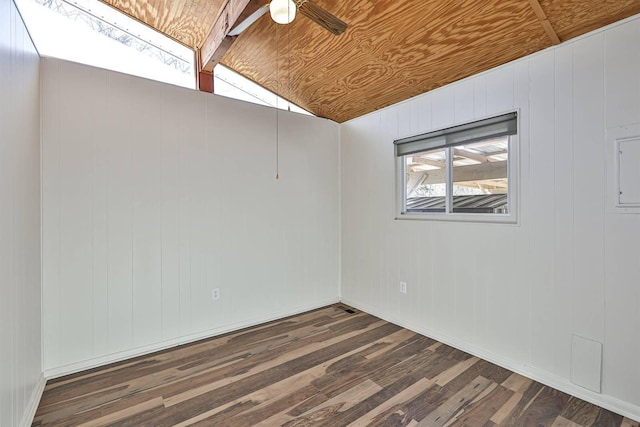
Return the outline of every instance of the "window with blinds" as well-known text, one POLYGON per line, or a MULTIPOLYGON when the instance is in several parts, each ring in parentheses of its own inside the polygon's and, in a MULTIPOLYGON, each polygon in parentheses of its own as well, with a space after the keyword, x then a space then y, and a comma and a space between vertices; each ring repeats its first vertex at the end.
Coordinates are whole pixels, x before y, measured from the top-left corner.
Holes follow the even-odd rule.
POLYGON ((431 217, 445 215, 449 217, 455 216, 473 219, 474 215, 491 216, 500 218, 513 217, 515 165, 514 156, 514 137, 517 133, 517 113, 514 112, 394 141, 398 167, 398 190, 399 217, 431 217))

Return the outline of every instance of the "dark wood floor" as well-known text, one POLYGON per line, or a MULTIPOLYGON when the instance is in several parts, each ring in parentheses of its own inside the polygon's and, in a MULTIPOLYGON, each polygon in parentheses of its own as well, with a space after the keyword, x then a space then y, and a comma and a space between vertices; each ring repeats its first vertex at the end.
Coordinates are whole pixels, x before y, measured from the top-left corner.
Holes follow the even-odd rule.
POLYGON ((33 426, 241 426, 348 426, 554 426, 612 426, 639 427, 637 423, 423 336, 364 313, 349 313, 337 305, 219 337, 51 381, 46 386, 33 426))

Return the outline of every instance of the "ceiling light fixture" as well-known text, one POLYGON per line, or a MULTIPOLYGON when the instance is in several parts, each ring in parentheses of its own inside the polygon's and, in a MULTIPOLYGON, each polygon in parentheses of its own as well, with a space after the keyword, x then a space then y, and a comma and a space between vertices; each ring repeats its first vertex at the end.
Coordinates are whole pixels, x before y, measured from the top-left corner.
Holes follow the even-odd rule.
POLYGON ((269 6, 270 13, 272 18, 276 23, 281 24, 287 24, 291 23, 294 19, 296 14, 296 6, 293 0, 272 0, 269 6))

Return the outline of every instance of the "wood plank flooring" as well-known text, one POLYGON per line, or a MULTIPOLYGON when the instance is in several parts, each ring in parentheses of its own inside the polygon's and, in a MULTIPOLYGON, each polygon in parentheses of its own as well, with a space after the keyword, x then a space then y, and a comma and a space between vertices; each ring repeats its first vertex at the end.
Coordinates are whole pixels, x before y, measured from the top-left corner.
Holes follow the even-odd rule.
POLYGON ((33 426, 181 426, 446 426, 547 426, 551 427, 604 426, 639 427, 638 423, 548 387, 458 350, 362 312, 348 313, 343 305, 335 305, 285 319, 142 357, 50 381, 46 386, 33 426))

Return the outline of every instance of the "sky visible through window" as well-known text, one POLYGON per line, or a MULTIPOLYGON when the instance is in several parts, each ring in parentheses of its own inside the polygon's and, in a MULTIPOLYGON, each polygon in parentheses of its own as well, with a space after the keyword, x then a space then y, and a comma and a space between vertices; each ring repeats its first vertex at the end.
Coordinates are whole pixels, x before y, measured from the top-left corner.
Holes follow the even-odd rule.
MULTIPOLYGON (((193 50, 160 33, 98 0, 16 0, 34 43, 42 56, 55 57, 189 88, 195 89, 195 56, 193 50)), ((218 65, 214 71, 214 85, 216 94, 258 104, 279 108, 305 114, 309 113, 225 67, 218 65)))
POLYGON ((192 50, 169 38, 155 31, 143 24, 96 0, 17 0, 18 6, 40 55, 55 57, 178 85, 195 89, 194 54, 192 50))
POLYGON ((228 68, 218 64, 214 69, 214 88, 216 94, 258 104, 291 111, 303 114, 312 115, 309 112, 265 89, 248 79, 228 68))

